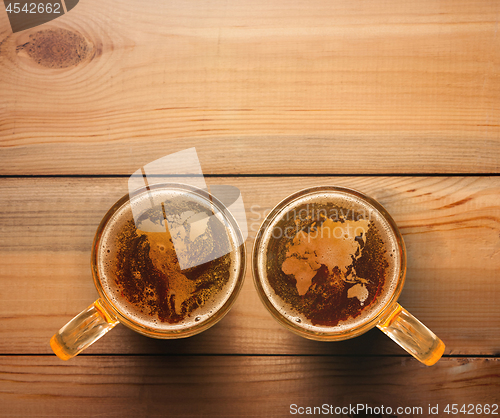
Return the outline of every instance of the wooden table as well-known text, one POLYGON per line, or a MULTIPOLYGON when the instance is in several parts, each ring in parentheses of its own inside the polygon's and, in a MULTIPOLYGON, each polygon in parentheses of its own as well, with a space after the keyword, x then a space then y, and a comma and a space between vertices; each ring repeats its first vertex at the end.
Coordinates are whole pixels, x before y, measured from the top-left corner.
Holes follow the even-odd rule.
POLYGON ((500 176, 500 3, 496 0, 388 0, 186 1, 82 0, 71 12, 47 24, 12 34, 3 5, 0 9, 0 416, 12 417, 49 416, 87 417, 220 416, 262 417, 294 415, 293 407, 346 407, 357 404, 393 408, 392 416, 433 416, 428 407, 439 407, 439 416, 464 416, 444 413, 446 406, 500 404, 500 176), (249 267, 242 292, 230 313, 218 324, 202 334, 184 340, 166 341, 145 338, 120 325, 78 357, 64 363, 53 355, 48 342, 53 333, 97 297, 90 273, 90 251, 94 232, 107 209, 127 191, 127 176, 154 159, 195 146, 208 184, 227 184, 239 187, 246 205, 249 228, 248 253, 263 216, 283 198, 302 188, 321 184, 346 185, 375 197, 389 210, 402 230, 408 251, 408 275, 400 302, 446 342, 445 356, 433 367, 422 366, 376 329, 348 342, 324 343, 306 340, 285 330, 266 312, 255 291, 249 267), (400 411, 397 406, 423 409, 400 411))

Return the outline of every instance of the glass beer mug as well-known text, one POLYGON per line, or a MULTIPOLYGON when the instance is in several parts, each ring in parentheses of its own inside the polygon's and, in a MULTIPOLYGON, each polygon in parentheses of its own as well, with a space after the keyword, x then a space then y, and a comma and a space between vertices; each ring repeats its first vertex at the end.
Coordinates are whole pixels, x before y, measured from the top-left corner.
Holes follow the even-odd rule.
POLYGON ((386 210, 375 200, 357 191, 343 187, 323 186, 300 191, 285 199, 274 208, 264 221, 260 229, 253 248, 252 265, 255 284, 262 302, 276 320, 290 331, 309 339, 324 341, 337 341, 356 337, 376 326, 415 358, 427 365, 432 365, 442 356, 445 346, 441 340, 397 302, 404 285, 406 269, 406 252, 404 242, 395 222, 386 210))
POLYGON ((74 318, 51 338, 51 347, 57 356, 65 360, 75 356, 120 323, 143 335, 155 338, 166 339, 186 337, 202 332, 222 319, 233 304, 242 286, 245 272, 245 253, 244 238, 236 220, 219 199, 203 190, 192 186, 177 184, 158 184, 142 188, 121 198, 105 215, 96 232, 92 248, 91 263, 93 279, 100 298, 74 318))

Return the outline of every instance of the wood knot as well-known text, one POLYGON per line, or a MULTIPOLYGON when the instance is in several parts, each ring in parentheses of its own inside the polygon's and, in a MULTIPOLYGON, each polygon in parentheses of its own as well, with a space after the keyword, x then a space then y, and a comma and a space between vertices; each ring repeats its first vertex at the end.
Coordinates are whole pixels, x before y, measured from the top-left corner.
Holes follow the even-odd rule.
POLYGON ((80 33, 58 28, 44 30, 34 33, 29 36, 30 40, 24 44, 17 47, 17 52, 22 50, 33 60, 40 65, 49 68, 64 68, 77 65, 88 57, 92 55, 93 47, 80 33))

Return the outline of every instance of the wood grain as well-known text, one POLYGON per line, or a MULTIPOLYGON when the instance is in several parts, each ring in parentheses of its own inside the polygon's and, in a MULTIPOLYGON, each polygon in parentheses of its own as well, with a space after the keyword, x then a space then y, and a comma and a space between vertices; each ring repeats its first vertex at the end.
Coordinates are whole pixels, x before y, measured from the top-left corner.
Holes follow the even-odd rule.
MULTIPOLYGON (((312 178, 308 177, 286 178, 208 178, 208 184, 230 184, 240 188, 246 206, 249 235, 247 250, 249 257, 254 235, 264 217, 279 200, 300 189, 320 184, 336 184, 356 188, 379 200, 393 216, 403 232, 408 254, 408 270, 406 283, 400 302, 433 330, 447 345, 446 355, 498 355, 500 344, 498 329, 500 313, 497 297, 500 291, 497 273, 500 267, 500 177, 361 177, 312 178)), ((0 180, 0 194, 3 200, 0 224, 2 235, 0 242, 0 353, 51 353, 48 342, 52 334, 97 297, 91 278, 90 251, 95 230, 108 208, 127 191, 127 178, 24 178, 0 180)), ((161 341, 148 339, 120 326, 89 349, 88 353, 206 353, 345 354, 403 354, 402 350, 376 330, 354 340, 332 344, 309 341, 291 334, 274 321, 261 304, 254 287, 248 262, 248 268, 243 290, 231 312, 216 326, 200 335, 185 340, 161 341)))
POLYGON ((167 416, 178 417, 184 416, 275 417, 290 416, 290 405, 320 407, 324 404, 339 407, 362 404, 374 407, 394 408, 392 416, 407 417, 428 416, 428 407, 439 405, 440 416, 448 416, 442 412, 447 404, 499 404, 500 362, 494 359, 444 359, 431 368, 427 368, 410 359, 399 358, 263 357, 232 356, 212 357, 170 356, 154 357, 78 357, 66 363, 52 357, 0 357, 0 399, 3 417, 60 416, 84 417, 91 416, 120 417, 124 416, 147 417, 167 416), (423 413, 396 414, 396 407, 422 408, 423 413))
POLYGON ((0 417, 67 416, 151 417, 156 416, 290 417, 290 404, 309 406, 358 404, 421 407, 423 414, 396 414, 400 416, 429 416, 427 406, 439 405, 441 415, 446 404, 500 404, 500 304, 500 230, 500 177, 442 177, 448 173, 500 173, 500 37, 499 33, 500 3, 496 0, 422 0, 415 2, 392 0, 323 0, 187 1, 82 0, 71 12, 40 27, 12 34, 2 2, 0 10, 0 417), (209 185, 230 184, 240 188, 246 207, 249 232, 247 254, 263 217, 282 199, 301 188, 327 183, 357 188, 379 200, 395 218, 404 236, 408 253, 408 274, 400 302, 441 337, 447 345, 445 357, 430 369, 420 364, 376 329, 356 339, 333 344, 310 341, 291 334, 274 321, 258 299, 249 268, 242 291, 232 311, 215 327, 188 339, 164 341, 145 338, 120 325, 77 358, 64 363, 51 354, 49 337, 97 297, 90 273, 90 248, 97 225, 110 206, 127 191, 127 176, 155 159, 195 146, 209 185), (369 176, 370 174, 426 174, 430 177, 369 176), (364 177, 317 177, 313 174, 360 174, 364 177))
POLYGON ((197 147, 205 173, 327 173, 492 173, 500 170, 500 82, 496 72, 500 63, 499 2, 495 0, 458 0, 403 2, 397 0, 309 1, 193 1, 188 4, 155 0, 139 6, 135 0, 84 1, 64 16, 39 27, 12 34, 5 13, 0 13, 0 174, 126 174, 159 157, 193 146, 197 147), (74 39, 85 53, 80 58, 71 53, 74 39))

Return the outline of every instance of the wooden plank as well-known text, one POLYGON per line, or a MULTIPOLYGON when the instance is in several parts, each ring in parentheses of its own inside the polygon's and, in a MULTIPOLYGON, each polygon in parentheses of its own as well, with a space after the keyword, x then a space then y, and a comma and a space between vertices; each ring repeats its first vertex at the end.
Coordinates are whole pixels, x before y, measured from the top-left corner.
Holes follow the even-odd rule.
MULTIPOLYGON (((192 417, 208 416, 253 417, 282 417, 291 415, 292 408, 328 405, 334 408, 362 405, 394 409, 383 417, 407 417, 430 416, 428 406, 439 407, 440 416, 451 416, 444 413, 446 405, 490 405, 499 403, 500 359, 443 359, 430 369, 409 358, 352 357, 342 358, 320 357, 225 357, 157 356, 147 357, 80 357, 65 363, 53 357, 10 357, 0 357, 0 399, 3 417, 60 416, 149 417, 153 416, 192 417), (409 413, 397 413, 397 407, 412 408, 409 413)), ((333 414, 328 416, 352 417, 352 414, 333 414)))
POLYGON ((189 6, 176 2, 149 1, 147 5, 132 0, 88 1, 79 3, 70 13, 43 26, 12 34, 5 13, 0 13, 0 142, 1 174, 129 174, 145 163, 188 147, 197 146, 204 169, 210 173, 373 173, 498 172, 500 168, 500 80, 496 74, 500 58, 500 38, 497 34, 500 5, 497 0, 458 0, 403 2, 397 0, 351 1, 298 0, 189 2, 189 6), (88 52, 76 57, 77 46, 88 52))
MULTIPOLYGON (((500 312, 497 297, 500 291, 497 273, 500 267, 499 225, 500 217, 500 177, 390 177, 284 178, 259 178, 208 178, 209 184, 230 184, 240 188, 246 207, 250 236, 246 243, 249 257, 254 236, 263 218, 279 200, 300 189, 320 184, 336 184, 356 188, 378 199, 394 217, 401 228, 408 249, 408 270, 406 283, 400 301, 447 343, 447 354, 475 354, 498 355, 500 312)), ((90 250, 94 233, 101 218, 112 204, 127 191, 127 178, 37 178, 7 179, 0 179, 0 193, 2 200, 0 250, 0 353, 50 353, 49 340, 52 334, 97 297, 91 278, 90 265, 90 250)), ((402 350, 376 330, 354 340, 332 344, 310 341, 291 334, 274 321, 263 307, 255 291, 248 262, 248 268, 244 288, 231 312, 216 326, 200 335, 185 340, 161 341, 148 339, 120 326, 89 349, 89 353, 209 353, 346 354, 403 354, 402 350)))

